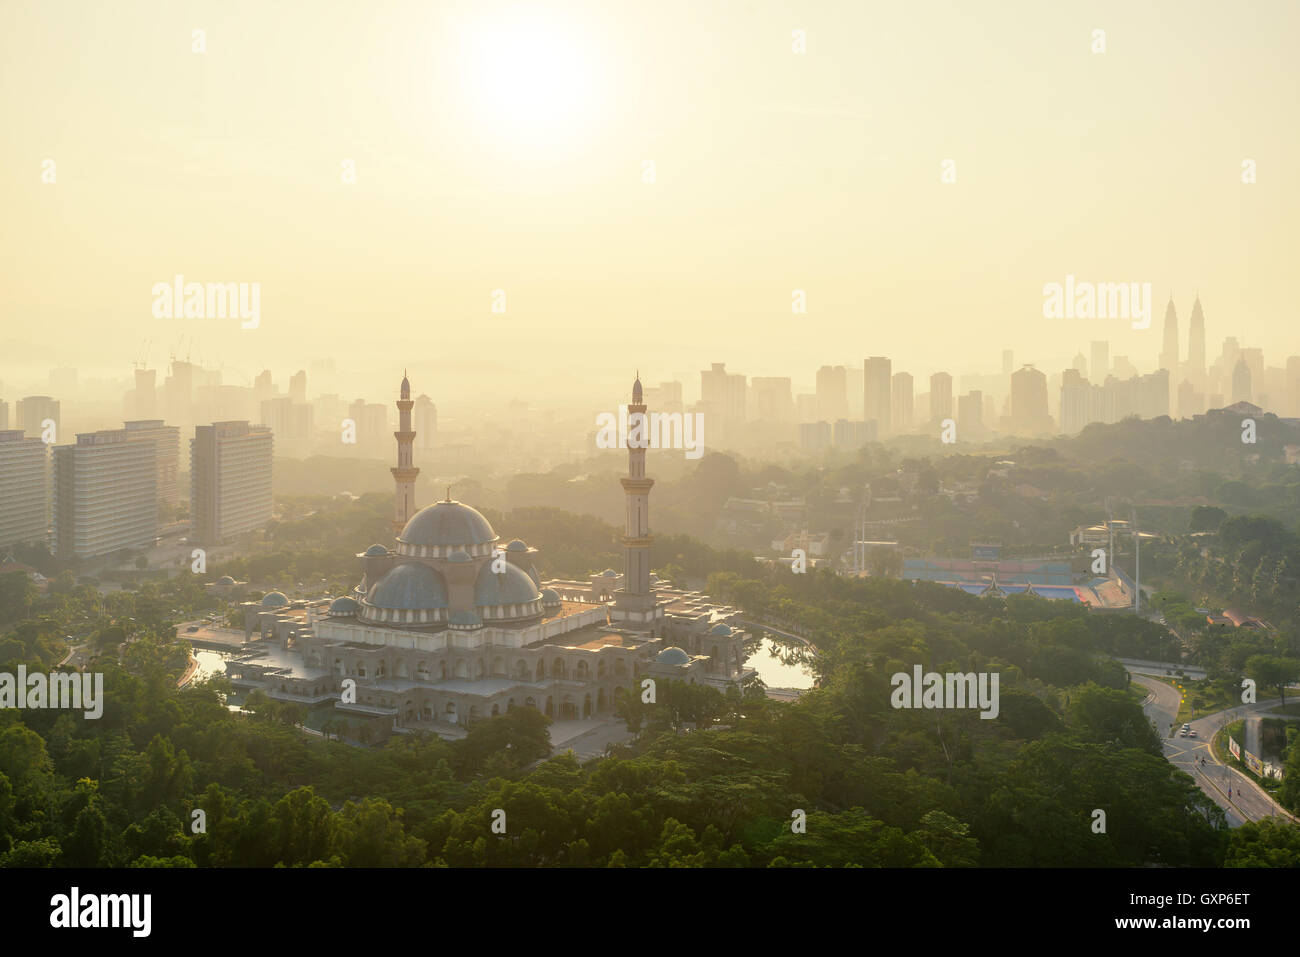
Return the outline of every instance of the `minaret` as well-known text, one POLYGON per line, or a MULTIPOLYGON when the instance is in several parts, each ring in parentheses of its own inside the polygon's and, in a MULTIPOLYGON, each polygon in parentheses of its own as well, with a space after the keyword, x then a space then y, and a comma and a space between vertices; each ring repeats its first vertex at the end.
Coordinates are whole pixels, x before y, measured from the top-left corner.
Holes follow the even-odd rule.
POLYGON ((397 404, 399 411, 399 431, 394 433, 398 446, 398 466, 391 469, 395 481, 396 505, 393 525, 395 532, 399 533, 416 511, 414 501, 414 484, 420 470, 413 466, 413 445, 416 434, 412 427, 412 409, 415 403, 411 400, 410 384, 405 371, 400 390, 400 398, 397 404))
POLYGON ((629 467, 628 475, 620 480, 626 495, 626 514, 624 538, 625 564, 624 586, 615 595, 614 618, 634 624, 650 624, 662 615, 657 599, 650 589, 650 548, 653 540, 648 519, 648 495, 655 482, 645 474, 646 449, 650 443, 649 419, 638 374, 632 390, 632 400, 628 407, 629 437, 628 441, 629 467))

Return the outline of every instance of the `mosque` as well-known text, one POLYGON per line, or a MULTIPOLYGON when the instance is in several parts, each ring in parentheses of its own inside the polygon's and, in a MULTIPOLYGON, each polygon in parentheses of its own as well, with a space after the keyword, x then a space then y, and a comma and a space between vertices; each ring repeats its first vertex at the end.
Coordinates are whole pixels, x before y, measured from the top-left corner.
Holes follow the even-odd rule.
MULTIPOLYGON (((621 479, 627 501, 623 574, 607 569, 581 581, 541 581, 535 563, 539 550, 516 538, 505 544, 482 513, 449 497, 416 510, 410 382, 404 377, 400 386, 397 466, 391 469, 396 486, 393 547, 374 543, 358 555, 362 576, 350 594, 325 601, 292 601, 278 590, 242 604, 246 639, 259 635, 226 669, 236 687, 261 690, 273 699, 317 706, 333 701, 335 709, 359 717, 391 719, 393 731, 430 730, 448 737, 461 736, 468 721, 530 706, 557 720, 613 716, 617 692, 638 690, 645 676, 725 687, 754 673, 744 666, 747 634, 736 625, 739 610, 715 605, 697 593, 661 587, 650 571, 649 493, 655 481, 645 474, 646 449, 629 443, 628 474, 621 479), (355 694, 342 694, 346 678, 353 678, 355 694)), ((639 376, 633 386, 629 413, 646 411, 639 376)))

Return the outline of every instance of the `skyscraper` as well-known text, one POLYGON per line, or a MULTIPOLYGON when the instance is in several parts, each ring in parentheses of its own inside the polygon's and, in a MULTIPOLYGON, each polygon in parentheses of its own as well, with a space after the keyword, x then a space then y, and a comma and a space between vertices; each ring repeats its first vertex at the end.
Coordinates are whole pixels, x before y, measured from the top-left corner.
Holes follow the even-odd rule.
POLYGON ((62 560, 91 558, 127 548, 152 546, 158 534, 157 449, 155 441, 133 441, 126 429, 77 434, 75 444, 55 447, 53 454, 54 469, 53 498, 54 554, 62 560))
POLYGON ((1090 359, 1087 376, 1090 382, 1099 386, 1103 384, 1110 372, 1109 353, 1109 343, 1105 341, 1092 341, 1090 347, 1090 359))
POLYGON ((1171 295, 1165 314, 1163 336, 1163 346, 1158 361, 1158 368, 1168 369, 1172 374, 1177 371, 1179 358, 1179 344, 1177 320, 1175 306, 1171 295))
MULTIPOLYGON (((422 394, 416 398, 413 413, 413 424, 416 435, 416 447, 423 450, 429 450, 435 447, 438 424, 438 408, 428 395, 422 394)), ((678 388, 679 400, 678 411, 680 411, 680 387, 678 388)))
POLYGON ((848 417, 849 412, 847 382, 847 369, 843 366, 828 366, 820 367, 816 376, 816 394, 818 402, 818 411, 821 418, 830 421, 848 417))
POLYGON ((870 357, 864 361, 864 419, 877 421, 878 435, 883 435, 888 432, 892 424, 891 403, 892 384, 891 359, 884 357, 870 357))
POLYGON ((47 421, 52 421, 54 426, 54 441, 58 442, 58 432, 61 424, 60 417, 60 402, 48 396, 29 396, 18 400, 16 408, 16 426, 29 437, 41 438, 47 421))
POLYGON ((959 430, 959 439, 972 440, 982 438, 984 434, 983 415, 983 394, 981 390, 972 390, 967 394, 958 398, 958 412, 957 423, 959 430))
POLYGON ((43 543, 47 533, 46 491, 48 468, 46 445, 37 437, 25 437, 22 430, 0 430, 0 548, 21 543, 43 543))
POLYGON ((1072 435, 1082 430, 1090 421, 1089 414, 1091 386, 1077 368, 1070 368, 1063 371, 1061 388, 1060 407, 1061 433, 1072 435))
POLYGON ((190 446, 191 474, 191 525, 194 537, 200 542, 211 543, 220 542, 263 526, 271 518, 272 498, 271 494, 273 438, 270 428, 245 421, 226 421, 196 427, 190 446))
POLYGON ((125 418, 131 420, 147 420, 155 418, 157 405, 156 370, 141 368, 135 368, 134 373, 134 388, 125 395, 125 418))
POLYGON ((1202 388, 1206 365, 1206 344, 1205 321, 1198 295, 1194 302, 1191 312, 1187 364, 1188 377, 1196 388, 1202 388))
POLYGON ((752 400, 748 404, 755 418, 766 423, 792 423, 795 419, 795 407, 790 377, 765 377, 755 376, 750 381, 750 391, 752 400))
POLYGON ((179 472, 179 427, 168 426, 161 420, 136 420, 123 423, 129 441, 145 441, 154 443, 157 469, 157 500, 159 506, 176 506, 179 502, 178 476, 179 472))
POLYGON ((747 417, 747 380, 746 375, 726 372, 725 363, 712 363, 710 369, 701 371, 701 404, 706 417, 719 425, 718 432, 725 435, 744 423, 747 417))
POLYGON ((381 403, 368 403, 359 398, 348 406, 348 417, 355 425, 356 432, 353 450, 367 456, 386 454, 387 442, 389 434, 388 408, 381 403))
POLYGON ((1013 430, 1035 434, 1053 431, 1053 423, 1048 412, 1047 382, 1045 374, 1027 364, 1011 376, 1011 422, 1013 430))
POLYGON ((931 375, 930 380, 930 418, 932 423, 937 423, 953 417, 953 407, 952 376, 945 372, 938 372, 931 375))
POLYGON ((1243 401, 1252 402, 1252 381, 1250 368, 1244 358, 1238 358, 1231 377, 1231 399, 1232 403, 1243 401))
POLYGON ((891 402, 892 428, 895 433, 900 434, 912 431, 914 415, 914 389, 913 378, 909 373, 902 372, 892 375, 891 402))

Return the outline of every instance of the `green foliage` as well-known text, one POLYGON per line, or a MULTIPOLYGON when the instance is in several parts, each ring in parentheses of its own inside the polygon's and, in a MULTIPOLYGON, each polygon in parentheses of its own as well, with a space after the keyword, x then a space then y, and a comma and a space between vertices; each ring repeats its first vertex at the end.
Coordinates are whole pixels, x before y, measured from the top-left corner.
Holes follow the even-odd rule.
POLYGON ((1232 832, 1224 862, 1224 867, 1285 867, 1292 868, 1300 866, 1300 828, 1278 817, 1269 817, 1257 822, 1247 822, 1232 832))

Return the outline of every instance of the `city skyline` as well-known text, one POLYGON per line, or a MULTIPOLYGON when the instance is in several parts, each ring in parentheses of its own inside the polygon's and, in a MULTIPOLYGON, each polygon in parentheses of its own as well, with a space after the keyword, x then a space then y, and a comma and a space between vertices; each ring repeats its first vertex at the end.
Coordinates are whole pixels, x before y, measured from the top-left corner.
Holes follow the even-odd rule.
MULTIPOLYGON (((654 403, 666 411, 711 411, 724 428, 714 435, 714 446, 727 444, 726 420, 788 422, 877 421, 875 438, 936 430, 945 417, 929 412, 927 384, 935 375, 950 375, 953 397, 972 390, 982 393, 985 425, 993 430, 1032 435, 1071 434, 1090 421, 1113 421, 1127 413, 1106 411, 1112 403, 1148 418, 1165 413, 1179 419, 1238 401, 1258 402, 1278 415, 1300 415, 1300 357, 1288 355, 1280 362, 1228 335, 1217 348, 1208 337, 1204 305, 1198 296, 1179 316, 1176 300, 1167 302, 1160 322, 1161 348, 1156 362, 1139 364, 1113 350, 1110 340, 1094 340, 1077 350, 1070 365, 1056 369, 1020 356, 1016 348, 1002 348, 1000 373, 939 369, 927 375, 896 367, 888 356, 820 366, 809 375, 753 376, 717 363, 699 373, 700 391, 694 391, 692 379, 647 377, 654 403), (1105 386, 1111 376, 1121 381, 1152 376, 1170 362, 1175 366, 1168 376, 1169 403, 1094 398, 1080 411, 1067 412, 1066 387, 1076 388, 1076 372, 1091 387, 1105 386), (1010 409, 1015 371, 1033 368, 1045 375, 1047 406, 1028 417, 1010 409), (881 364, 874 399, 867 383, 872 362, 881 364), (1105 364, 1104 374, 1095 373, 1097 363, 1105 364), (741 389, 728 391, 724 379, 741 389), (720 375, 716 389, 708 383, 720 375)), ((334 363, 317 360, 291 374, 276 376, 267 368, 253 376, 251 387, 228 383, 225 372, 178 360, 164 379, 137 361, 133 386, 123 397, 123 419, 147 419, 159 414, 184 427, 238 418, 273 426, 280 454, 308 455, 313 436, 333 428, 327 421, 347 415, 357 422, 368 446, 386 434, 391 416, 386 393, 350 400, 347 393, 325 391, 343 378, 334 363)), ((39 424, 48 413, 60 420, 58 396, 32 394, 5 401, 6 384, 0 378, 0 427, 21 423, 29 435, 40 434, 39 424)), ((49 369, 49 385, 82 397, 79 420, 101 430, 111 392, 103 382, 97 400, 87 404, 77 368, 49 369), (88 404, 100 407, 96 414, 85 411, 88 404)), ((427 443, 437 431, 438 403, 422 390, 415 403, 427 443)), ((530 395, 528 406, 569 416, 577 409, 557 396, 550 404, 530 395)), ((475 405, 458 405, 455 391, 430 387, 450 397, 443 404, 444 418, 475 412, 475 405)), ((521 397, 505 391, 487 401, 501 407, 512 408, 521 397)))

